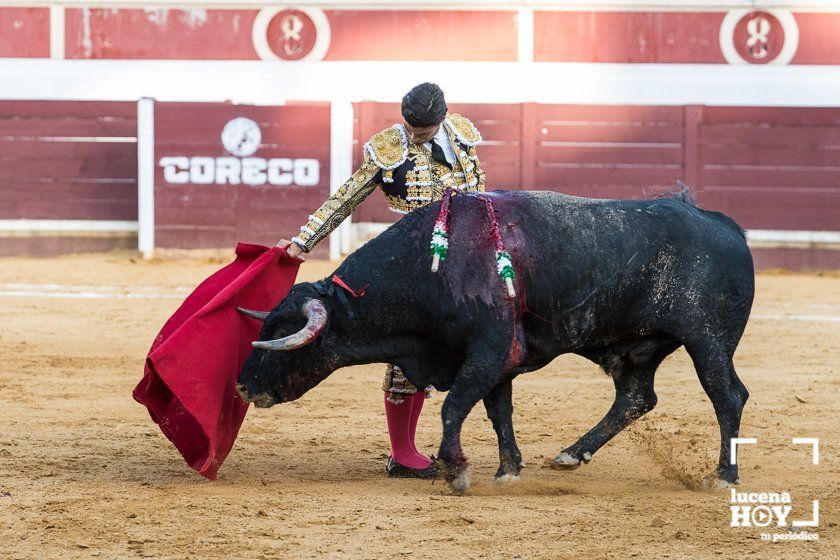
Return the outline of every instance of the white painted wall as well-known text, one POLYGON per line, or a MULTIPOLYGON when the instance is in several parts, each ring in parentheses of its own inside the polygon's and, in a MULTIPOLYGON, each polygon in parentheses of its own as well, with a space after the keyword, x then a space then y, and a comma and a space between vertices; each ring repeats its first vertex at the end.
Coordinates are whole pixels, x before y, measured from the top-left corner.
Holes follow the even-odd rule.
POLYGON ((813 106, 840 107, 840 66, 775 65, 546 63, 434 62, 320 62, 300 63, 253 61, 101 61, 0 59, 0 99, 133 100, 148 96, 163 101, 232 101, 242 103, 268 104, 292 100, 340 101, 345 99, 397 102, 409 88, 424 80, 435 81, 444 89, 450 102, 518 103, 525 102, 601 104, 696 104, 750 106, 813 106))

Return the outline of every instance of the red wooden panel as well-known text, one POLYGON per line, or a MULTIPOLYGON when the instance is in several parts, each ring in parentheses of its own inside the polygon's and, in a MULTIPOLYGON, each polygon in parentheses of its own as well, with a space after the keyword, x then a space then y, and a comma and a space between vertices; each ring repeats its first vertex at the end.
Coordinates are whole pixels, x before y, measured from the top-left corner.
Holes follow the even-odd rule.
POLYGON ((0 100, 0 118, 13 117, 49 117, 78 119, 89 118, 119 118, 134 119, 136 115, 136 103, 120 101, 115 102, 105 101, 77 101, 15 100, 0 100))
POLYGON ((76 158, 21 158, 0 156, 0 180, 27 179, 76 178, 115 179, 128 179, 133 183, 137 173, 136 147, 132 145, 133 153, 124 153, 114 158, 103 158, 97 154, 89 153, 82 157, 76 158))
POLYGON ((73 102, 1 101, 0 108, 0 178, 4 186, 0 195, 3 218, 117 220, 136 220, 137 205, 136 186, 136 104, 123 102, 73 102))
POLYGON ((532 112, 536 124, 531 128, 534 137, 524 142, 537 142, 532 154, 536 165, 534 172, 534 188, 564 191, 572 194, 602 198, 625 197, 638 197, 660 185, 671 184, 683 175, 684 110, 678 107, 633 106, 536 105, 532 112))
POLYGON ((177 226, 161 225, 156 224, 155 235, 155 245, 164 248, 234 248, 236 244, 240 240, 236 234, 234 227, 220 229, 212 226, 183 228, 177 226))
POLYGON ((326 10, 331 30, 331 43, 325 60, 394 60, 399 61, 420 60, 517 61, 516 11, 410 10, 326 10))
POLYGON ((838 31, 840 27, 840 13, 820 13, 796 12, 795 17, 799 30, 799 42, 797 50, 792 60, 793 64, 840 64, 840 35, 838 31))
POLYGON ((629 146, 618 149, 606 145, 578 146, 556 146, 541 144, 534 149, 534 158, 539 162, 557 163, 558 162, 618 164, 661 165, 682 165, 682 150, 679 145, 664 147, 629 146))
POLYGON ((741 125, 731 125, 705 124, 701 125, 700 142, 704 144, 742 144, 754 146, 786 146, 795 144, 804 145, 821 145, 825 144, 840 145, 840 126, 827 126, 769 125, 762 123, 745 122, 741 125))
POLYGON ((482 160, 482 165, 486 173, 485 186, 486 190, 501 189, 517 190, 521 189, 521 167, 518 160, 510 158, 505 160, 501 159, 497 160, 493 158, 493 154, 490 150, 486 150, 482 160), (486 159, 487 163, 483 163, 486 159))
MULTIPOLYGON (((67 58, 102 59, 256 59, 257 55, 253 45, 252 30, 258 10, 197 10, 165 8, 151 10, 95 8, 67 8, 66 13, 66 33, 65 48, 67 58)), ((398 10, 326 10, 331 38, 326 60, 430 60, 515 61, 517 57, 516 13, 512 11, 398 10), (406 36, 423 37, 423 48, 405 40, 406 36)))
POLYGON ((813 146, 803 145, 764 146, 757 148, 751 145, 708 144, 699 146, 699 157, 701 161, 722 165, 739 165, 785 166, 783 165, 801 166, 804 172, 810 166, 840 166, 840 146, 832 145, 813 146))
POLYGON ((632 12, 598 11, 590 12, 536 11, 534 15, 534 57, 536 61, 599 62, 632 63, 725 63, 719 47, 719 30, 724 16, 724 12, 632 12))
POLYGON ((169 8, 152 9, 66 8, 65 13, 65 56, 69 59, 246 59, 257 58, 251 39, 251 31, 257 10, 189 10, 169 8))
POLYGON ((840 230, 840 159, 840 110, 817 108, 779 108, 705 107, 699 132, 698 167, 699 198, 704 205, 720 209, 749 228, 775 229, 840 230))
POLYGON ((792 166, 785 168, 778 166, 750 166, 746 169, 741 166, 713 166, 707 165, 702 168, 699 173, 701 184, 705 186, 758 186, 768 189, 790 189, 797 188, 797 192, 804 192, 804 189, 815 190, 830 188, 840 189, 840 166, 826 169, 811 169, 792 166))
POLYGON ((838 217, 840 213, 840 190, 821 190, 804 193, 783 189, 769 189, 757 187, 746 189, 726 189, 704 188, 698 193, 698 201, 703 208, 722 211, 734 219, 743 227, 755 229, 795 230, 839 230, 838 217))
MULTIPOLYGON (((322 193, 312 189, 300 187, 279 188, 273 187, 254 187, 248 190, 248 195, 244 201, 240 199, 237 206, 237 232, 247 232, 247 239, 264 244, 275 244, 281 238, 288 239, 297 234, 299 227, 305 224, 309 211, 318 207, 325 198, 322 193)), ((329 243, 325 242, 318 246, 314 256, 326 256, 329 243)))
POLYGON ((791 248, 753 248, 751 251, 756 269, 782 268, 792 270, 840 270, 840 251, 827 249, 812 249, 806 250, 791 248))
POLYGON ((560 190, 570 187, 609 185, 629 185, 650 186, 671 184, 682 176, 680 165, 673 168, 658 167, 650 168, 624 167, 615 165, 593 167, 578 166, 570 167, 553 165, 539 164, 535 172, 535 181, 538 189, 548 188, 552 190, 560 190))
POLYGON ((0 57, 31 58, 35 57, 48 58, 50 53, 49 8, 5 7, 0 7, 0 57))
POLYGON ((535 103, 521 103, 520 120, 520 182, 520 189, 533 189, 535 184, 534 177, 537 158, 535 150, 535 143, 534 139, 537 135, 538 124, 536 116, 537 106, 535 103))
POLYGON ((292 237, 306 221, 307 216, 327 198, 329 192, 330 120, 328 104, 292 103, 285 106, 270 107, 208 103, 157 103, 155 112, 156 154, 157 162, 169 157, 233 158, 243 162, 245 158, 258 158, 266 162, 274 158, 319 160, 319 178, 317 184, 311 186, 287 185, 172 184, 166 182, 161 164, 156 167, 156 229, 161 231, 155 243, 163 247, 229 247, 234 240, 275 244, 279 239, 292 237), (221 133, 227 123, 236 118, 247 118, 255 123, 262 139, 252 152, 241 154, 230 153, 222 140, 221 133))
POLYGON ((624 106, 537 105, 533 115, 537 120, 533 128, 534 139, 543 150, 539 154, 543 156, 551 152, 551 148, 605 150, 604 153, 644 149, 679 150, 684 139, 683 108, 668 107, 624 106))
POLYGON ((102 183, 40 182, 32 180, 13 179, 15 180, 3 180, 3 187, 0 191, 0 219, 73 219, 96 220, 135 220, 137 216, 136 184, 132 181, 127 183, 106 182, 102 183))
POLYGON ((136 158, 136 142, 102 142, 68 141, 61 139, 57 141, 35 140, 25 140, 19 137, 0 138, 0 158, 21 162, 34 162, 49 160, 71 160, 88 158, 94 155, 98 158, 105 159, 118 159, 132 157, 136 158))
POLYGON ((698 170, 699 128, 700 121, 703 119, 703 107, 698 105, 690 105, 685 107, 684 112, 684 119, 683 160, 683 182, 689 185, 696 185, 698 180, 697 176, 698 170))
POLYGON ((165 227, 185 229, 234 229, 236 217, 236 207, 230 204, 222 205, 208 205, 196 204, 191 201, 189 205, 190 212, 185 212, 183 206, 156 206, 155 217, 156 223, 163 224, 159 227, 165 227))
POLYGON ((741 125, 749 123, 764 123, 780 125, 821 125, 840 126, 840 108, 825 108, 803 107, 790 108, 780 107, 728 107, 708 106, 703 108, 703 123, 730 123, 741 125))
POLYGON ((313 122, 323 117, 325 105, 294 104, 295 110, 292 114, 282 106, 273 107, 261 106, 220 104, 218 110, 210 111, 214 118, 208 119, 209 108, 203 103, 166 103, 158 106, 164 112, 159 122, 160 130, 156 129, 156 135, 164 139, 171 137, 177 138, 179 142, 204 142, 218 138, 220 133, 219 122, 225 123, 229 120, 244 115, 243 111, 247 111, 247 117, 259 125, 263 143, 276 143, 297 144, 306 143, 307 133, 313 122))
POLYGON ((5 118, 0 119, 0 136, 17 136, 25 138, 54 137, 115 137, 136 138, 136 120, 130 119, 114 119, 107 117, 95 119, 85 118, 81 119, 71 118, 27 118, 23 117, 11 119, 5 118))
POLYGON ((648 144, 665 147, 677 147, 681 145, 684 133, 682 127, 652 127, 628 125, 590 125, 586 126, 562 125, 555 125, 544 121, 538 124, 537 141, 541 143, 550 142, 606 144, 608 148, 612 144, 623 144, 612 147, 628 148, 648 144))
POLYGON ((535 108, 535 115, 537 119, 544 120, 582 121, 594 123, 606 122, 615 123, 645 123, 649 126, 673 126, 673 123, 682 123, 684 107, 672 106, 620 105, 571 105, 537 104, 535 108))

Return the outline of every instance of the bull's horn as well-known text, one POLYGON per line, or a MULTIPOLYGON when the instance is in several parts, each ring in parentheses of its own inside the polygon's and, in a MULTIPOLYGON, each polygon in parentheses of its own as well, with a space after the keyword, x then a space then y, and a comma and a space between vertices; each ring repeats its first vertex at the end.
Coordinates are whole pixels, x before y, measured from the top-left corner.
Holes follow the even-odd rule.
POLYGON ((248 309, 241 307, 237 307, 237 311, 245 315, 261 321, 265 320, 270 313, 267 311, 256 311, 248 309))
POLYGON ((308 344, 315 340, 325 328, 327 319, 327 311, 322 302, 318 299, 306 299, 301 310, 303 315, 308 319, 306 324, 303 329, 291 335, 279 339, 264 341, 256 341, 252 342, 252 347, 267 350, 292 350, 308 344))

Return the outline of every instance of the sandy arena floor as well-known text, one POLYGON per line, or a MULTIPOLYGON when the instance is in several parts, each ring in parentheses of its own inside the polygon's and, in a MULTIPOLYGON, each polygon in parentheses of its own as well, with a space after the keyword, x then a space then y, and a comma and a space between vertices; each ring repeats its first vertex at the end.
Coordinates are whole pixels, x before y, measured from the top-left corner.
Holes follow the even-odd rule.
MULTIPOLYGON (((729 493, 698 490, 698 482, 713 469, 719 437, 713 411, 682 349, 664 363, 657 375, 658 408, 596 454, 591 464, 573 472, 555 472, 540 465, 592 426, 611 405, 613 383, 591 363, 573 356, 560 357, 544 370, 521 377, 513 384, 518 438, 528 465, 521 482, 501 487, 490 482, 497 465, 496 438, 480 404, 466 422, 463 445, 474 466, 474 487, 468 496, 453 496, 444 483, 387 479, 384 474, 387 440, 379 387, 383 365, 341 370, 299 402, 250 412, 217 482, 209 483, 189 469, 130 393, 142 374, 143 359, 153 337, 189 289, 227 261, 219 258, 142 262, 123 254, 42 259, 1 259, 0 270, 0 558, 378 558, 670 558, 839 558, 840 436, 840 275, 760 275, 753 317, 736 356, 736 367, 751 393, 741 432, 760 441, 741 452, 741 491, 790 491, 794 518, 810 518, 811 500, 820 500, 819 542, 761 542, 759 528, 730 528, 729 493), (820 437, 820 465, 811 465, 809 447, 790 445, 793 437, 820 437)), ((437 451, 441 395, 434 396, 422 417, 418 442, 429 454, 437 451)), ((303 265, 300 280, 320 278, 333 269, 329 263, 313 261, 303 265)))

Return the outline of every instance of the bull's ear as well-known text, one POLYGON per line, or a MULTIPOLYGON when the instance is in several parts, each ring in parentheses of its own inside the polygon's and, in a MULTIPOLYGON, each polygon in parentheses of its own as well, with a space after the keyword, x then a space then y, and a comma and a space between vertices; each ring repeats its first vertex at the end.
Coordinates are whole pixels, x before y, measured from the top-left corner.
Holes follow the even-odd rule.
POLYGON ((313 298, 305 300, 300 311, 307 319, 306 325, 299 331, 291 335, 276 340, 258 341, 252 342, 252 347, 261 349, 279 351, 282 350, 292 350, 309 344, 317 338, 326 326, 328 315, 327 311, 322 301, 318 299, 313 298))
POLYGON ((261 321, 265 321, 270 312, 266 311, 255 311, 240 307, 237 307, 237 311, 245 315, 250 317, 261 321))

